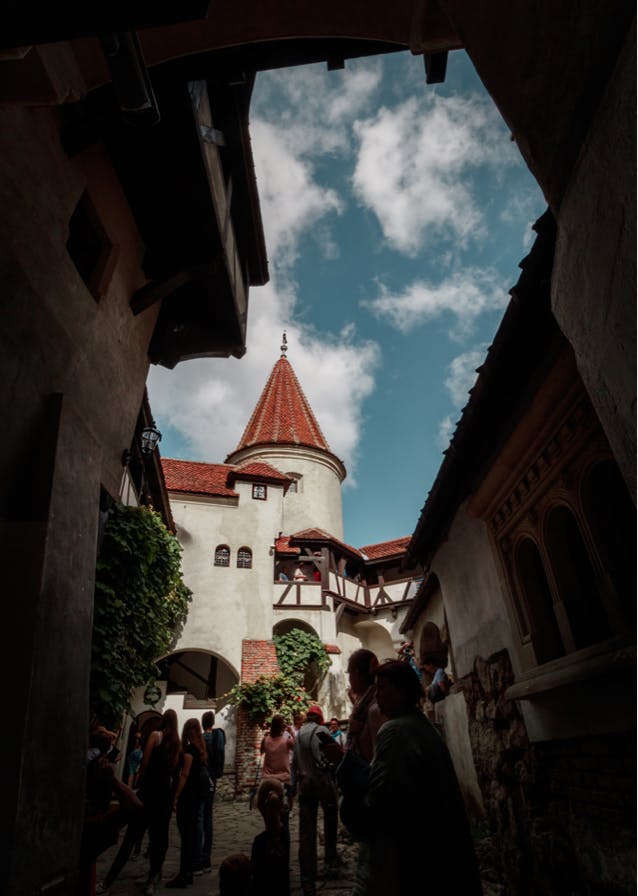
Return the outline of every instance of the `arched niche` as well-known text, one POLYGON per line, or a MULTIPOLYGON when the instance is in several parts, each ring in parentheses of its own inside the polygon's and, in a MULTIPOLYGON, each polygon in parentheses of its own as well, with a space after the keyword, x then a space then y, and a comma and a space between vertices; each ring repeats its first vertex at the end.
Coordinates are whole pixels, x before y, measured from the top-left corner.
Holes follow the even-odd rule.
POLYGON ((560 602, 564 608, 570 636, 573 641, 573 649, 580 649, 603 640, 610 635, 610 627, 598 589, 595 574, 589 554, 576 519, 570 509, 563 505, 558 505, 551 510, 548 516, 545 529, 546 550, 552 570, 560 602))
POLYGON ((519 619, 528 618, 530 630, 528 634, 532 641, 537 662, 545 663, 564 654, 564 649, 554 609, 553 600, 539 550, 535 542, 527 536, 521 540, 515 549, 515 574, 526 612, 522 612, 522 608, 517 608, 519 619))

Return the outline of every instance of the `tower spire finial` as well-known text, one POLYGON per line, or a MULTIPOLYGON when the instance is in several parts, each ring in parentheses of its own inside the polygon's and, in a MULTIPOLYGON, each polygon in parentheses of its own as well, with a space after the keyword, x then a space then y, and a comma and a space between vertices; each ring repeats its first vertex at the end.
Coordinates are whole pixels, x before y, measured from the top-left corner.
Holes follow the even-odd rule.
POLYGON ((285 330, 282 336, 282 343, 280 347, 281 353, 281 358, 285 358, 288 347, 287 342, 287 338, 285 330))

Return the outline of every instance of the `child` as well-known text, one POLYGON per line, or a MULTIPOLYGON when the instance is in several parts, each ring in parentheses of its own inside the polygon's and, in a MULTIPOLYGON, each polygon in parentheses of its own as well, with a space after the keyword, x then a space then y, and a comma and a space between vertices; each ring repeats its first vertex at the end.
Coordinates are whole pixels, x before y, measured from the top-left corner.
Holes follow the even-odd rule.
POLYGON ((279 896, 290 896, 289 863, 290 842, 288 827, 284 820, 285 793, 282 782, 275 778, 267 777, 262 780, 257 793, 257 806, 265 823, 265 830, 254 838, 251 853, 251 866, 255 890, 267 894, 273 893, 279 896))

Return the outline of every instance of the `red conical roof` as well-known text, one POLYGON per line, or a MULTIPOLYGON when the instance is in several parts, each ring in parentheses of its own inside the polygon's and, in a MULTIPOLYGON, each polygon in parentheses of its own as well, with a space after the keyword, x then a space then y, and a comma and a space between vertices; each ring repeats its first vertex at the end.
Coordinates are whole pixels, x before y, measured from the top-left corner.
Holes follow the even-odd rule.
POLYGON ((317 422, 307 399, 287 358, 283 355, 276 363, 239 443, 234 453, 253 445, 272 444, 303 445, 331 452, 329 446, 317 422))

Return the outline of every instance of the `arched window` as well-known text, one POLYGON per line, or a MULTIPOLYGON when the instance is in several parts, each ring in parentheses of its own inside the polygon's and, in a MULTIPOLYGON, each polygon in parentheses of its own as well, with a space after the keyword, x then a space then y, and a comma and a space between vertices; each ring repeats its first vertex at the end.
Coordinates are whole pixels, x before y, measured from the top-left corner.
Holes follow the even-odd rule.
POLYGON ((615 462, 610 459, 600 462, 588 472, 583 489, 583 503, 586 519, 596 545, 602 568, 610 580, 628 622, 634 626, 636 621, 636 511, 624 481, 615 462))
POLYGON ((547 551, 558 591, 559 598, 563 605, 573 640, 574 649, 580 649, 603 640, 610 635, 610 628, 597 587, 594 570, 577 522, 570 510, 563 506, 557 506, 551 511, 547 521, 546 534, 547 551))
POLYGON ((237 553, 237 568, 243 568, 248 569, 252 568, 252 550, 247 547, 241 547, 237 553))
POLYGON ((218 545, 215 550, 215 560, 214 562, 215 566, 229 567, 230 563, 230 548, 226 545, 218 545))
POLYGON ((518 582, 526 607, 531 630, 530 634, 537 662, 541 664, 565 654, 554 610, 552 597, 539 551, 533 540, 525 537, 518 545, 515 555, 515 565, 518 582))

